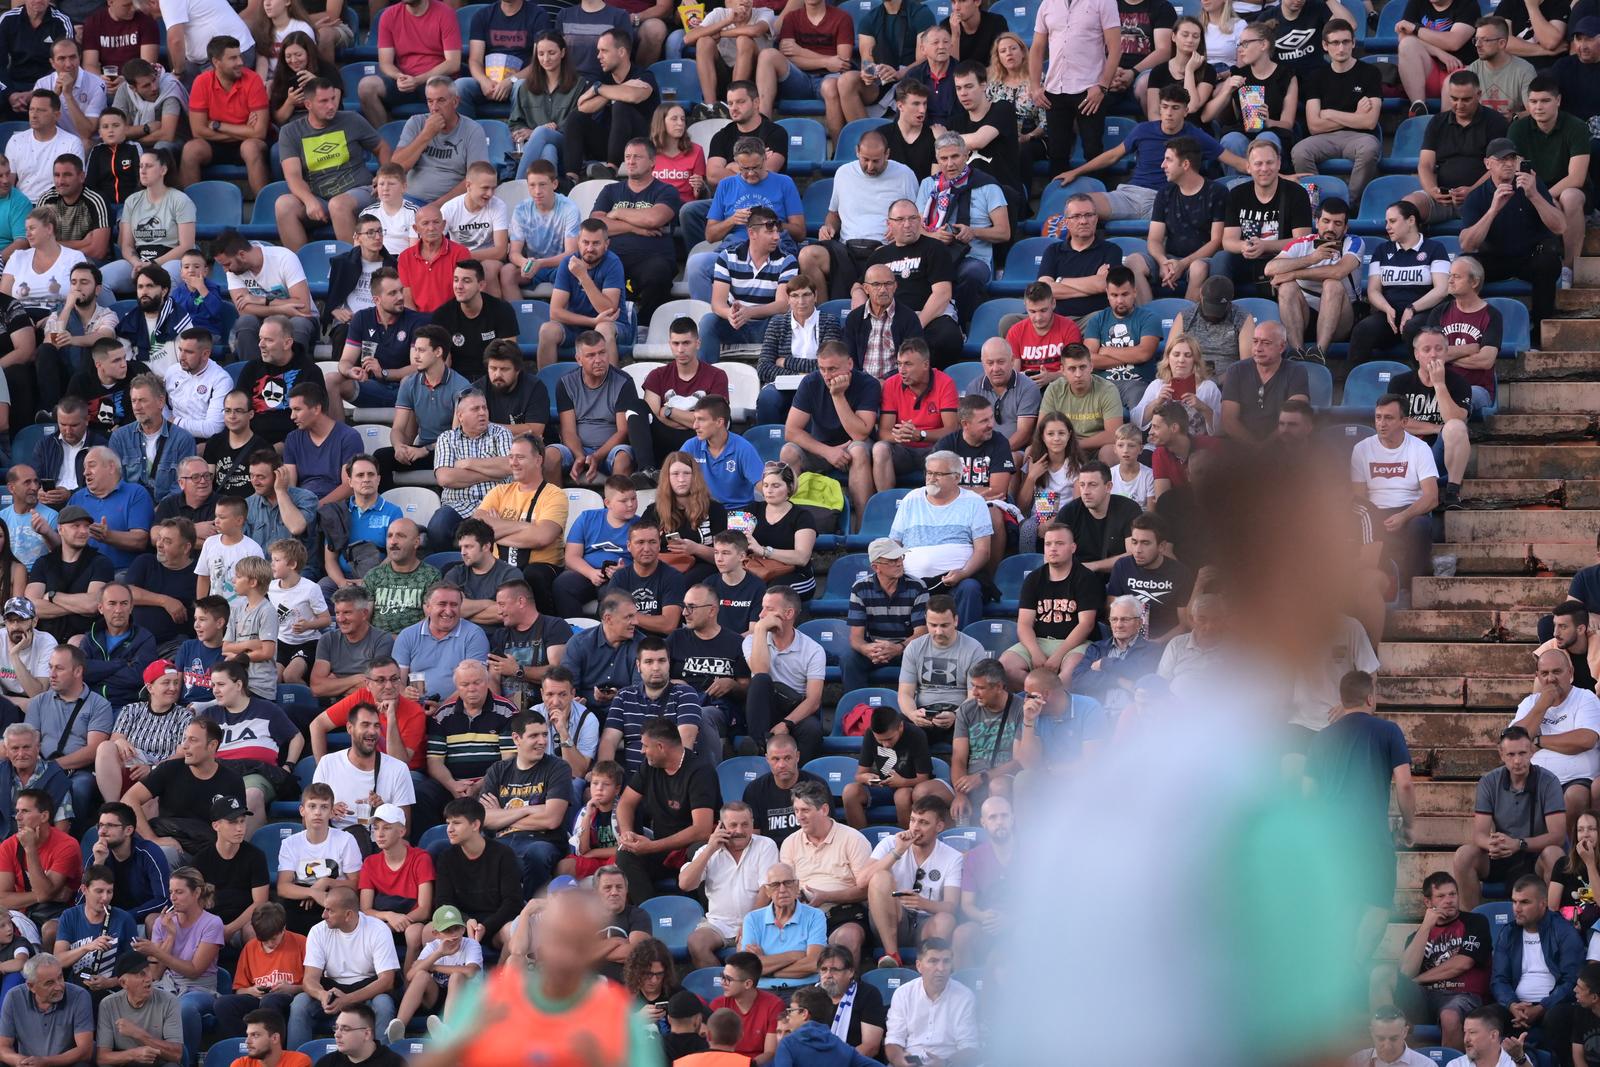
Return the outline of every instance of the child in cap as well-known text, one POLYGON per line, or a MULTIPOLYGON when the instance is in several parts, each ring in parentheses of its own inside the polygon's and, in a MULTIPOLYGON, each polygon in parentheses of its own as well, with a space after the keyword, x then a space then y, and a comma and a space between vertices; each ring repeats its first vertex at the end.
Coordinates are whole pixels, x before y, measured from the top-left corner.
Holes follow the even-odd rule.
POLYGON ((418 960, 407 971, 407 986, 395 1018, 389 1023, 385 1033, 385 1041, 390 1043, 401 1040, 410 1021, 419 1009, 440 1009, 436 1014, 442 1016, 448 1012, 451 1000, 466 983, 481 971, 483 964, 482 948, 478 941, 466 936, 466 923, 459 909, 451 905, 442 905, 434 911, 431 924, 439 936, 424 947, 418 960))

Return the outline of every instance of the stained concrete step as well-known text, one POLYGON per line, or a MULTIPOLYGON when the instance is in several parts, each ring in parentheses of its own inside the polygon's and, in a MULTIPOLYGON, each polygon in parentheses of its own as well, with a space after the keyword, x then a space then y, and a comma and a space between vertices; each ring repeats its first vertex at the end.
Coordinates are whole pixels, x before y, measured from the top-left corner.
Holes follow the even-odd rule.
POLYGON ((1418 850, 1398 853, 1396 857, 1397 865, 1397 890, 1409 890, 1414 894, 1419 890, 1423 879, 1430 873, 1440 870, 1450 871, 1453 848, 1449 850, 1418 850))
POLYGON ((1591 544, 1572 543, 1566 544, 1479 541, 1470 543, 1448 542, 1436 544, 1433 550, 1434 557, 1453 556, 1457 559, 1457 573, 1463 575, 1516 575, 1529 576, 1543 573, 1568 575, 1596 562, 1596 553, 1591 544))
POLYGON ((1557 412, 1589 413, 1600 409, 1600 382, 1586 381, 1567 381, 1563 382, 1525 382, 1501 384, 1498 390, 1499 411, 1509 414, 1533 414, 1557 412))
MULTIPOLYGON (((1461 780, 1475 782, 1484 774, 1500 765, 1498 754, 1493 747, 1478 746, 1469 748, 1441 748, 1429 750, 1424 756, 1426 772, 1430 778, 1437 780, 1461 780)), ((1419 761, 1414 752, 1413 769, 1418 770, 1419 761)), ((1512 715, 1508 713, 1505 720, 1508 725, 1512 715)))
MULTIPOLYGON (((1445 817, 1469 817, 1473 814, 1476 784, 1471 782, 1418 780, 1415 785, 1418 816, 1445 817)), ((1398 808, 1391 802, 1390 814, 1398 814, 1398 808)))
POLYGON ((1490 677, 1379 675, 1377 693, 1379 705, 1384 708, 1513 708, 1526 696, 1531 684, 1531 670, 1513 675, 1490 677))
MULTIPOLYGON (((1474 577, 1418 578, 1412 581, 1412 605, 1418 612, 1434 609, 1484 609, 1497 612, 1521 607, 1545 611, 1564 600, 1569 583, 1567 579, 1559 577, 1474 577)), ((1450 620, 1464 625, 1466 620, 1450 620)), ((1480 635, 1492 627, 1485 626, 1480 635)))
POLYGON ((1469 839, 1472 828, 1472 817, 1470 811, 1465 815, 1429 815, 1419 814, 1414 821, 1413 837, 1415 848, 1439 848, 1453 850, 1469 839))
POLYGON ((1449 541, 1514 541, 1568 543, 1594 545, 1595 531, 1600 528, 1600 510, 1524 510, 1520 511, 1454 511, 1445 514, 1445 539, 1449 541))
POLYGON ((1476 423, 1469 426, 1473 441, 1490 440, 1504 442, 1528 442, 1536 444, 1547 444, 1553 441, 1594 439, 1596 432, 1594 417, 1573 413, 1557 414, 1498 414, 1488 417, 1482 426, 1476 423))
POLYGON ((1474 474, 1481 479, 1580 479, 1593 477, 1600 469, 1600 446, 1586 445, 1561 445, 1553 446, 1484 444, 1473 450, 1474 474))
POLYGON ((1495 368, 1500 381, 1546 380, 1571 377, 1600 377, 1600 352, 1554 352, 1531 350, 1512 360, 1501 361, 1495 368))
POLYGON ((1484 711, 1456 709, 1396 709, 1381 710, 1381 716, 1399 725, 1413 751, 1427 751, 1437 748, 1456 748, 1487 747, 1495 744, 1499 734, 1510 722, 1514 713, 1511 709, 1484 711))
MULTIPOLYGON (((1441 609, 1431 604, 1419 603, 1419 579, 1413 582, 1412 597, 1415 610, 1389 612, 1384 634, 1391 640, 1410 641, 1446 640, 1451 641, 1536 641, 1540 611, 1487 610, 1450 608, 1441 609)), ((1426 579, 1429 583, 1492 580, 1522 581, 1527 579, 1457 579, 1426 579)), ((1566 579, 1548 579, 1561 583, 1564 592, 1566 579)))
POLYGON ((1557 290, 1555 304, 1557 312, 1566 315, 1591 315, 1600 310, 1600 290, 1589 288, 1575 288, 1568 290, 1557 290))
POLYGON ((1553 318, 1542 321, 1540 337, 1534 339, 1541 349, 1567 351, 1589 351, 1600 349, 1600 319, 1582 318, 1553 318))
POLYGON ((1441 676, 1460 675, 1473 679, 1482 679, 1497 676, 1531 674, 1533 645, 1529 643, 1488 644, 1468 642, 1393 642, 1385 641, 1378 650, 1382 674, 1389 676, 1441 676))

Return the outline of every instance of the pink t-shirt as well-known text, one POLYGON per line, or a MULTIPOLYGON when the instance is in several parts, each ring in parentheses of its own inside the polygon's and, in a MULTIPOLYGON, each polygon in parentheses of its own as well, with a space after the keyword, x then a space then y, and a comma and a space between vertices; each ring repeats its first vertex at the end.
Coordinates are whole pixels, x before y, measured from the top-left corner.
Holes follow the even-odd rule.
POLYGON ((703 151, 699 145, 691 143, 689 151, 680 155, 668 155, 660 152, 656 157, 653 172, 653 177, 674 188, 684 202, 697 199, 697 195, 689 181, 691 174, 705 178, 707 167, 703 151))
POLYGON ((1107 59, 1103 30, 1121 27, 1121 18, 1116 0, 1057 0, 1042 0, 1035 19, 1034 39, 1048 35, 1048 64, 1043 81, 1046 92, 1061 94, 1083 93, 1098 82, 1107 59))
POLYGON ((394 4, 382 13, 379 25, 379 49, 395 49, 397 67, 407 75, 419 75, 442 63, 446 51, 461 51, 462 45, 457 13, 438 0, 431 0, 427 11, 419 18, 411 15, 404 4, 394 4))

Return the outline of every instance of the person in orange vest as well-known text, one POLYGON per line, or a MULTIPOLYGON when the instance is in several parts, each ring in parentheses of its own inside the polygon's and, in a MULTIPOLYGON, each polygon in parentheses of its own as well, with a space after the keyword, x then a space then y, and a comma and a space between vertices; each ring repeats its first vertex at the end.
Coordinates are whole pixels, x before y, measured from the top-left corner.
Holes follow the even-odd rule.
POLYGON ((307 1054, 294 1050, 284 1050, 286 1023, 284 1017, 275 1010, 259 1009, 245 1015, 246 1031, 244 1041, 245 1055, 234 1059, 229 1067, 312 1067, 312 1062, 307 1054))
POLYGON ((706 1036, 710 1046, 708 1050, 682 1057, 674 1061, 673 1067, 748 1067, 751 1058, 735 1051, 742 1034, 742 1022, 738 1014, 731 1009, 723 1008, 712 1013, 706 1024, 706 1036))

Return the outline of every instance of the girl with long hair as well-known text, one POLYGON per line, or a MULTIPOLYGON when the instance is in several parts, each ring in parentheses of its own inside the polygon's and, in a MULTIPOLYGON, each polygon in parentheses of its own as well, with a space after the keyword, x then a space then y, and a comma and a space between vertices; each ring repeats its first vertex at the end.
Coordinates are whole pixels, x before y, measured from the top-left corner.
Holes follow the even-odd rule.
POLYGON ((1204 35, 1203 50, 1216 70, 1232 66, 1238 59, 1239 42, 1246 25, 1245 21, 1236 14, 1232 0, 1201 0, 1201 11, 1199 19, 1204 35))
POLYGON ((560 127, 575 107, 583 88, 565 39, 559 32, 547 31, 536 36, 534 48, 534 62, 528 66, 523 85, 519 86, 513 101, 509 124, 514 142, 523 146, 516 177, 520 180, 525 178, 527 169, 535 159, 546 159, 559 169, 561 147, 565 143, 560 127))
POLYGON ((315 40, 316 32, 310 23, 310 17, 299 0, 263 0, 263 12, 272 32, 271 47, 258 56, 255 70, 265 83, 271 83, 281 62, 282 48, 291 35, 298 34, 315 40))
POLYGON ((1027 516, 1019 529, 1019 552, 1037 552, 1042 541, 1041 531, 1074 496, 1074 482, 1085 459, 1078 436, 1070 420, 1063 413, 1051 411, 1039 419, 1027 451, 1026 469, 1017 497, 1019 508, 1027 516))
POLYGON ((623 983, 630 994, 643 1004, 639 1014, 650 1025, 657 1027, 663 1035, 668 1031, 667 1004, 678 986, 673 959, 670 951, 664 943, 653 937, 633 945, 626 958, 623 967, 623 983))
POLYGON ((686 452, 674 451, 663 457, 655 502, 645 510, 644 517, 658 522, 663 532, 664 542, 661 560, 684 574, 689 585, 697 584, 715 572, 711 547, 712 537, 728 528, 726 510, 713 499, 697 463, 686 452))
POLYGON ((1216 71, 1208 61, 1205 44, 1205 28, 1195 16, 1180 15, 1172 29, 1173 55, 1168 62, 1152 69, 1146 86, 1145 107, 1147 120, 1156 121, 1159 117, 1159 90, 1170 84, 1181 84, 1190 95, 1186 115, 1192 119, 1199 115, 1215 90, 1217 79, 1216 71))
POLYGON ((688 135, 687 112, 682 104, 673 102, 661 105, 653 115, 650 127, 650 139, 657 153, 652 177, 674 188, 685 203, 707 195, 709 188, 706 179, 706 161, 703 150, 688 135))
POLYGON ((278 47, 278 59, 269 82, 269 109, 274 125, 281 127, 307 111, 306 84, 317 77, 326 78, 338 84, 341 78, 338 68, 322 59, 313 35, 293 29, 283 37, 278 47))
POLYGON ((1288 160, 1288 141, 1296 119, 1299 97, 1298 81, 1292 67, 1274 61, 1270 32, 1260 24, 1249 24, 1242 30, 1237 47, 1238 61, 1226 78, 1220 79, 1215 93, 1200 114, 1206 122, 1216 121, 1223 132, 1219 139, 1224 149, 1245 158, 1254 140, 1267 140, 1277 145, 1281 159, 1288 160))
POLYGON ((1220 424, 1221 394, 1194 339, 1187 337, 1178 337, 1170 344, 1157 369, 1157 379, 1151 382, 1142 398, 1131 412, 1134 423, 1142 430, 1148 430, 1152 413, 1165 402, 1181 403, 1189 414, 1191 434, 1195 436, 1215 436, 1220 424))

